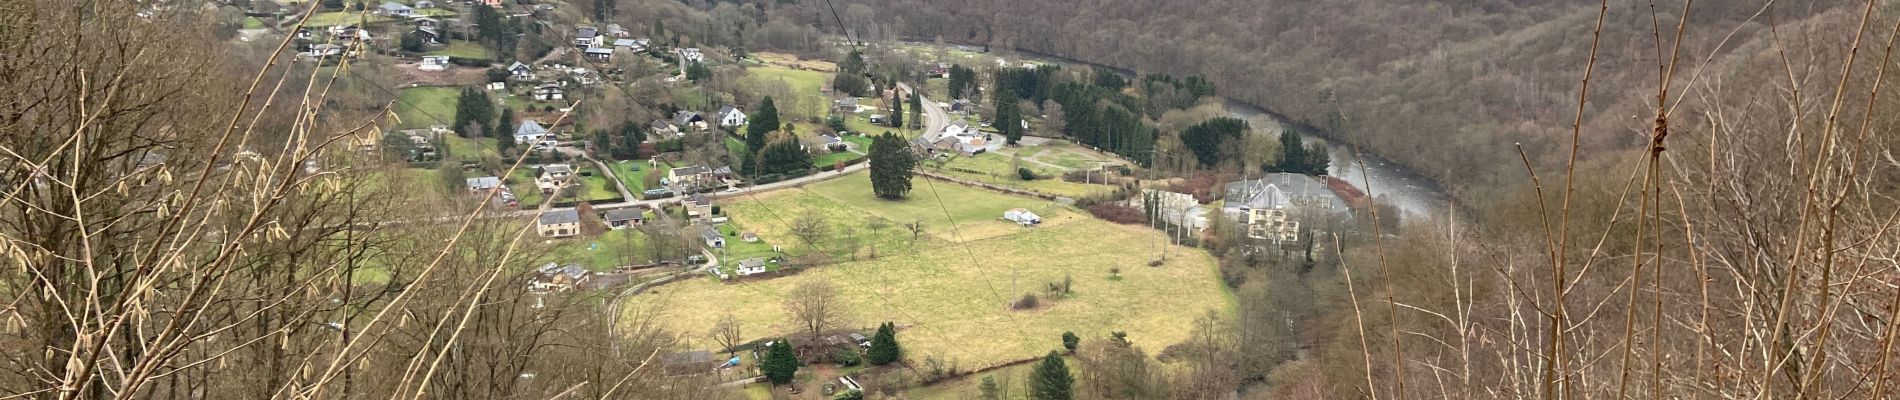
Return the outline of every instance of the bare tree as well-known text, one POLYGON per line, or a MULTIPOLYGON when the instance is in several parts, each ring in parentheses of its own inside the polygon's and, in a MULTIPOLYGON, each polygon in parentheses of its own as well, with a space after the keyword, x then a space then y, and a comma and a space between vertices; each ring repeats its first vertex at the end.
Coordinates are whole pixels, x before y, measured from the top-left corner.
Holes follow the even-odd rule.
POLYGON ((742 341, 740 321, 734 315, 727 313, 720 318, 710 330, 709 335, 726 350, 731 351, 742 341))
POLYGON ((794 323, 810 335, 811 339, 816 340, 822 332, 841 325, 846 317, 845 302, 840 296, 839 290, 830 282, 821 278, 816 278, 806 281, 793 288, 787 297, 785 306, 794 323))
POLYGON ((809 247, 816 248, 816 243, 823 241, 830 233, 830 226, 823 216, 815 213, 805 213, 795 218, 792 222, 789 232, 809 247))

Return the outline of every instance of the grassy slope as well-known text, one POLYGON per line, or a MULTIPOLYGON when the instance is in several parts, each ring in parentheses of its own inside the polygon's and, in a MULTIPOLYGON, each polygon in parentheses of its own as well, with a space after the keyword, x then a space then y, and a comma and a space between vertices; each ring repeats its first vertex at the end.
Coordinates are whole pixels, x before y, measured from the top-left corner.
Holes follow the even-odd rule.
POLYGON ((489 57, 487 50, 478 43, 467 41, 450 41, 444 48, 428 52, 427 55, 442 55, 465 58, 485 59, 489 57))
POLYGON ((461 87, 418 87, 402 89, 400 93, 401 101, 396 104, 396 114, 402 121, 397 127, 403 129, 422 128, 437 124, 447 124, 453 122, 461 87))
MULTIPOLYGON (((1210 257, 1202 254, 1178 258, 1160 269, 1143 266, 1153 253, 1134 244, 1155 243, 1157 232, 1080 217, 1070 211, 1052 211, 1049 226, 1025 229, 994 220, 1004 208, 1041 202, 944 184, 936 186, 967 241, 967 248, 942 239, 955 236, 928 187, 920 186, 908 201, 892 202, 872 198, 863 174, 726 205, 737 221, 759 229, 768 240, 785 237, 783 222, 810 210, 840 225, 857 224, 869 215, 904 221, 924 219, 931 236, 907 249, 908 235, 894 225, 870 240, 893 244, 880 249, 882 257, 815 268, 798 275, 731 286, 707 279, 679 282, 635 301, 667 301, 669 327, 686 332, 703 331, 724 313, 734 313, 754 335, 783 334, 795 329, 782 308, 784 294, 800 282, 823 278, 837 284, 851 307, 853 326, 868 326, 887 320, 898 322, 907 357, 917 361, 928 355, 954 359, 967 369, 1035 356, 1060 346, 1057 338, 1063 331, 1094 332, 1125 330, 1141 346, 1158 349, 1186 338, 1191 321, 1205 310, 1232 310, 1233 300, 1222 288, 1210 257), (1017 291, 1038 291, 1042 283, 1073 277, 1076 294, 1032 311, 1005 311, 1005 304, 1015 297, 1010 276, 1016 275, 1017 291), (1106 279, 1109 267, 1121 267, 1125 279, 1118 282, 1106 279), (758 215, 768 207, 780 217, 758 215)), ((690 338, 693 346, 710 347, 704 338, 690 338)))
MULTIPOLYGON (((1077 197, 1110 189, 1104 185, 1095 185, 1064 181, 1058 178, 1049 178, 1023 182, 1011 164, 1011 159, 1009 155, 994 153, 985 153, 970 157, 955 157, 945 164, 946 168, 928 170, 935 172, 966 179, 1063 196, 1077 197), (977 173, 954 170, 950 168, 958 168, 983 172, 977 173)), ((1059 175, 1061 171, 1024 161, 1020 166, 1030 169, 1040 175, 1051 176, 1059 175)))

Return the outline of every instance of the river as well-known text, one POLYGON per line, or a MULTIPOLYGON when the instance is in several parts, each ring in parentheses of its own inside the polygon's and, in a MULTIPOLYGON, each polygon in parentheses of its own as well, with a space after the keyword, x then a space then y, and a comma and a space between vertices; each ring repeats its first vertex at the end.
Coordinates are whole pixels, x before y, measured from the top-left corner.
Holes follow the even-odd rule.
MULTIPOLYGON (((1405 218, 1422 219, 1448 211, 1449 198, 1438 184, 1407 169, 1403 166, 1363 150, 1355 151, 1352 147, 1320 136, 1328 145, 1331 163, 1328 175, 1344 180, 1365 191, 1370 195, 1393 204, 1403 212, 1405 218)), ((1291 128, 1278 117, 1256 106, 1229 99, 1225 105, 1227 112, 1234 117, 1245 120, 1260 133, 1277 133, 1291 128)))
MULTIPOLYGON (((1409 219, 1425 219, 1448 211, 1449 197, 1437 183, 1412 171, 1401 165, 1364 150, 1356 151, 1351 147, 1326 137, 1326 133, 1322 132, 1317 135, 1328 144, 1331 164, 1328 174, 1353 184, 1374 197, 1393 204, 1409 219)), ((1275 133, 1291 128, 1279 116, 1260 107, 1232 99, 1226 99, 1225 108, 1230 115, 1247 121, 1260 133, 1275 133)), ((1122 74, 1133 75, 1134 71, 1055 55, 1018 50, 1020 59, 1107 68, 1122 74)), ((980 53, 980 47, 966 45, 948 44, 951 48, 980 53)), ((936 46, 932 42, 906 41, 910 45, 936 46)))

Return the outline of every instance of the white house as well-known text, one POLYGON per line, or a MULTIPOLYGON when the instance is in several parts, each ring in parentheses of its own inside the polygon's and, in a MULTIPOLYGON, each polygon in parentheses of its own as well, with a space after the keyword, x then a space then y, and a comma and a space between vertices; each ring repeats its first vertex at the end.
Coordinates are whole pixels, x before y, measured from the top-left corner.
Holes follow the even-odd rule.
POLYGON ((724 238, 716 227, 708 226, 703 226, 700 232, 700 235, 705 245, 710 248, 723 248, 725 243, 724 238))
POLYGON ((449 64, 449 56, 423 56, 417 70, 426 71, 442 71, 446 69, 449 64))
POLYGON ((603 44, 604 38, 595 27, 578 27, 573 40, 573 45, 577 48, 599 47, 603 44))
POLYGON ((687 62, 704 63, 704 56, 699 48, 681 48, 676 50, 683 62, 687 62))
POLYGON ((560 100, 564 100, 564 92, 558 84, 548 83, 539 86, 535 88, 532 95, 533 99, 543 101, 560 100))
POLYGON ((611 47, 588 47, 583 53, 588 57, 600 61, 606 61, 612 58, 615 49, 611 47))
POLYGON ((383 2, 378 8, 377 13, 388 16, 397 17, 406 17, 410 16, 414 13, 414 9, 406 5, 400 3, 390 2, 383 2))
POLYGON ((517 78, 532 78, 534 74, 532 67, 521 62, 517 61, 509 66, 507 69, 512 77, 517 78))
POLYGON ((546 140, 553 140, 552 136, 548 130, 533 120, 525 120, 518 127, 514 134, 517 143, 523 145, 534 145, 546 140))
POLYGON ((961 136, 972 135, 979 131, 969 127, 967 122, 963 120, 958 120, 946 126, 942 135, 940 136, 961 136))
POLYGON ((725 105, 718 111, 717 116, 720 126, 725 127, 733 127, 747 124, 747 117, 744 112, 731 105, 725 105))
POLYGON ((739 261, 737 270, 735 271, 738 276, 745 276, 762 273, 766 272, 765 264, 765 260, 761 258, 752 258, 739 261))
POLYGON ((570 165, 564 164, 550 164, 541 167, 542 172, 537 181, 537 187, 545 194, 552 194, 561 188, 571 184, 570 180, 574 171, 570 165))
POLYGON ((580 219, 577 211, 571 208, 566 209, 545 211, 537 220, 537 231, 540 236, 553 238, 574 236, 579 233, 579 225, 580 219))

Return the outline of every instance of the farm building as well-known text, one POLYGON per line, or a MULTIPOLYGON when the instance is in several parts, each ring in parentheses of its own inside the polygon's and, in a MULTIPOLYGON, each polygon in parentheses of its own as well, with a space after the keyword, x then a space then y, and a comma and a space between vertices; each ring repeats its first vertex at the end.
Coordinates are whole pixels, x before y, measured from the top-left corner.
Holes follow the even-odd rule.
POLYGON ((1043 221, 1038 215, 1026 209, 1020 208, 1016 208, 1004 212, 1004 219, 1014 222, 1024 226, 1034 226, 1039 224, 1043 221))

